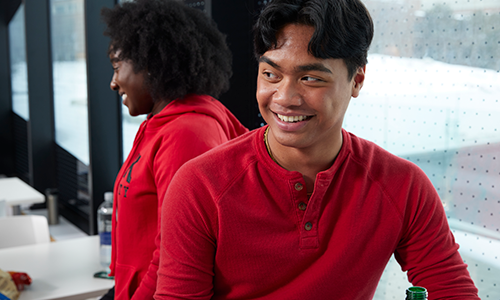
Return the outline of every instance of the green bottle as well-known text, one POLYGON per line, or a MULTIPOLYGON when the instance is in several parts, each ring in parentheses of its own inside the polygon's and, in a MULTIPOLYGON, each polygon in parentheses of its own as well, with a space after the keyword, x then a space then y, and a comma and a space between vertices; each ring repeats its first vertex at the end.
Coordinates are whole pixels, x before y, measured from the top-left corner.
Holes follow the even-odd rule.
POLYGON ((424 300, 428 299, 428 295, 427 290, 423 287, 415 286, 411 286, 413 287, 409 287, 406 291, 406 300, 424 300))

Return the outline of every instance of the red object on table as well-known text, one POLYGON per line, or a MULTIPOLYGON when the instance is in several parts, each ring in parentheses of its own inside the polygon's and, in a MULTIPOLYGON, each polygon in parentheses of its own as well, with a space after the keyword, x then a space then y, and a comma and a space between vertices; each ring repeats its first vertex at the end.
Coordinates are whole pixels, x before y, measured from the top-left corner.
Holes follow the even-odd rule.
POLYGON ((22 272, 18 272, 8 271, 8 272, 11 276, 16 286, 18 291, 20 291, 24 290, 24 286, 26 285, 30 285, 32 281, 28 274, 22 272))

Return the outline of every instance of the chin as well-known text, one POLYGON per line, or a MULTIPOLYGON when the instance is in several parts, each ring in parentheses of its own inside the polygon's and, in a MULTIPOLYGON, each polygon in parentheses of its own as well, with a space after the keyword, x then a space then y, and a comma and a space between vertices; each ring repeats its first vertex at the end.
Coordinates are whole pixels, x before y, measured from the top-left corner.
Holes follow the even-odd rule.
POLYGON ((129 115, 133 117, 139 116, 139 114, 133 110, 129 108, 129 115))

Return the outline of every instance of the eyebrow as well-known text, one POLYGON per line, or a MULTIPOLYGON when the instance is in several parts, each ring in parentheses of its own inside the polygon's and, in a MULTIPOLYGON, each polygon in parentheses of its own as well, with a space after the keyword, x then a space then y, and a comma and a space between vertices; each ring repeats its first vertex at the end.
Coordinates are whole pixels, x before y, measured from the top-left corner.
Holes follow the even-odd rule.
POLYGON ((261 56, 258 61, 260 63, 266 63, 270 65, 275 68, 280 69, 281 69, 279 65, 278 65, 267 57, 265 56, 261 56))
POLYGON ((304 65, 302 66, 298 66, 297 69, 301 71, 317 71, 324 72, 332 74, 332 71, 320 63, 313 63, 311 64, 304 65))
MULTIPOLYGON (((303 65, 296 67, 296 70, 301 71, 318 71, 332 74, 332 71, 322 64, 320 63, 313 63, 309 64, 303 65)), ((277 69, 281 69, 281 67, 277 64, 265 56, 261 56, 258 61, 260 62, 258 63, 266 63, 277 69)))
POLYGON ((111 58, 110 61, 112 63, 120 62, 122 60, 116 57, 113 58, 111 58))

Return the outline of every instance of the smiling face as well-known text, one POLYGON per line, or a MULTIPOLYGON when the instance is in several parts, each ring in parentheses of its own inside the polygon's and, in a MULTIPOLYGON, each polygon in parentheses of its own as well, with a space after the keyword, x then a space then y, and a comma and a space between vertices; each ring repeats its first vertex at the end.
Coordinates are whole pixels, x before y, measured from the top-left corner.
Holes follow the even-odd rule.
POLYGON ((148 114, 153 111, 154 104, 155 104, 149 92, 144 87, 145 72, 141 71, 135 74, 132 62, 128 60, 121 60, 119 57, 119 51, 111 51, 110 56, 110 60, 113 67, 114 73, 110 84, 110 88, 115 91, 118 91, 123 100, 123 104, 128 107, 130 116, 137 116, 143 114, 148 114))
POLYGON ((341 131, 343 119, 351 97, 357 97, 364 81, 364 68, 360 68, 352 79, 348 79, 348 72, 343 59, 325 59, 317 58, 308 52, 308 45, 315 28, 310 26, 297 24, 288 24, 277 33, 277 46, 267 51, 260 57, 256 96, 259 104, 259 109, 264 119, 270 127, 269 140, 273 152, 278 152, 289 147, 302 150, 328 149, 339 149, 342 142, 341 131))

